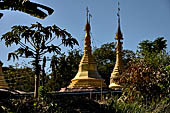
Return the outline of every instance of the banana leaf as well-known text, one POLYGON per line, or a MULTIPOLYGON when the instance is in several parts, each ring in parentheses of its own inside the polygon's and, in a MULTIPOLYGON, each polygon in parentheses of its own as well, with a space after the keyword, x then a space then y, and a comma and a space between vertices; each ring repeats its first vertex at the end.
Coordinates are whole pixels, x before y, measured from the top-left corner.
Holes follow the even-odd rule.
MULTIPOLYGON (((16 10, 26 13, 30 15, 38 18, 43 19, 49 15, 51 15, 54 11, 54 10, 46 6, 36 3, 31 2, 28 0, 0 0, 0 10, 12 10, 16 11, 16 10), (47 11, 48 13, 48 14, 46 13, 47 11)), ((0 19, 3 15, 2 12, 1 14, 0 12, 0 19)))

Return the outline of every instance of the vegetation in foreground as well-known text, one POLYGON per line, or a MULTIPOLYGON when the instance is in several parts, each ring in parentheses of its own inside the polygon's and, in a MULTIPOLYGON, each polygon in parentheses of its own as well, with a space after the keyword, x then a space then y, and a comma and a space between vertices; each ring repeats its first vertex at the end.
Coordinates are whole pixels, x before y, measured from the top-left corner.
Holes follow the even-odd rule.
MULTIPOLYGON (((165 39, 161 37, 153 41, 143 41, 139 44, 137 53, 128 50, 124 50, 123 55, 123 60, 126 66, 126 70, 123 74, 119 82, 124 88, 122 94, 120 98, 112 97, 108 97, 109 99, 105 101, 102 105, 95 101, 84 98, 79 99, 78 97, 74 98, 64 97, 63 95, 62 100, 56 98, 50 99, 49 97, 43 96, 46 93, 40 93, 42 98, 40 100, 28 99, 16 99, 10 100, 10 105, 6 104, 1 106, 2 110, 8 112, 16 112, 20 113, 24 110, 31 112, 39 112, 43 113, 47 112, 51 113, 56 112, 93 112, 99 113, 103 111, 107 112, 124 113, 141 113, 145 112, 156 113, 160 113, 164 112, 167 113, 170 111, 170 107, 169 103, 170 99, 170 94, 169 90, 170 82, 170 55, 166 51, 167 44, 165 39), (87 110, 88 106, 94 106, 87 110)), ((79 62, 80 62, 82 54, 80 50, 70 50, 67 55, 64 53, 60 53, 57 55, 53 56, 51 63, 52 73, 46 75, 44 79, 44 84, 42 92, 46 91, 45 92, 57 90, 68 85, 70 81, 75 75, 77 71, 79 62), (65 74, 63 70, 68 70, 65 74)), ((106 79, 106 83, 109 84, 109 80, 110 74, 115 63, 115 43, 109 43, 101 46, 101 48, 96 48, 93 52, 95 58, 97 62, 99 73, 106 79)), ((29 68, 25 67, 22 69, 17 69, 13 67, 10 67, 4 72, 7 79, 13 79, 13 83, 11 84, 11 88, 17 89, 25 91, 32 91, 34 87, 27 88, 33 85, 24 84, 19 86, 14 84, 22 83, 25 80, 33 78, 34 71, 29 68), (20 80, 16 81, 17 76, 22 76, 20 80), (26 73, 29 72, 29 74, 18 74, 21 73, 26 73), (25 79, 22 78, 25 75, 25 79)), ((40 79, 40 83, 43 81, 40 79)), ((10 83, 12 81, 6 81, 10 83)))

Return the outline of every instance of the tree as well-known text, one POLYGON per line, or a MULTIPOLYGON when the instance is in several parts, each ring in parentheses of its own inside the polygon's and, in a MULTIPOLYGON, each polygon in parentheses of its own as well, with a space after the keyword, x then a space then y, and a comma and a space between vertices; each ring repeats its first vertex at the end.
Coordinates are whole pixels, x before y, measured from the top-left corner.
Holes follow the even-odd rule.
POLYGON ((46 61, 46 57, 44 55, 42 66, 42 85, 43 87, 45 83, 45 79, 46 73, 45 74, 46 61))
POLYGON ((13 89, 23 91, 31 91, 31 93, 34 89, 33 84, 34 86, 34 73, 32 69, 28 67, 25 67, 25 66, 21 68, 20 66, 20 68, 12 66, 8 66, 10 67, 3 67, 3 72, 5 79, 8 84, 9 89, 13 89))
POLYGON ((8 32, 2 36, 1 40, 5 40, 5 44, 7 47, 12 45, 13 44, 19 45, 20 46, 17 50, 13 52, 8 54, 8 59, 9 61, 12 56, 15 61, 15 58, 21 57, 28 58, 33 58, 32 64, 34 68, 35 72, 35 86, 34 97, 38 98, 39 77, 40 73, 41 67, 40 63, 43 57, 46 53, 52 53, 56 54, 60 53, 61 49, 59 46, 63 44, 65 46, 69 46, 73 49, 73 45, 78 45, 78 43, 76 39, 71 36, 71 34, 66 31, 61 29, 55 25, 51 26, 44 27, 39 23, 37 22, 36 24, 32 24, 30 27, 26 26, 13 26, 11 31, 9 32, 8 32), (50 43, 56 39, 58 39, 61 38, 61 44, 57 45, 52 45, 54 44, 50 43))
MULTIPOLYGON (((163 37, 159 37, 153 41, 145 40, 139 43, 138 47, 137 54, 138 57, 143 59, 146 63, 150 65, 155 64, 153 65, 154 67, 158 66, 160 61, 157 60, 160 60, 159 57, 163 57, 167 54, 169 53, 166 53, 167 43, 166 45, 167 39, 166 41, 163 37)), ((168 65, 168 62, 170 61, 166 61, 164 65, 168 65)))
POLYGON ((94 50, 93 55, 97 63, 97 67, 99 74, 103 77, 101 78, 105 79, 106 84, 109 85, 110 81, 109 83, 110 79, 110 75, 113 69, 114 65, 116 61, 115 45, 115 43, 113 42, 111 43, 109 43, 101 45, 101 47, 94 50))
MULTIPOLYGON (((32 16, 37 17, 43 19, 54 12, 54 10, 46 6, 39 4, 31 2, 28 0, 0 0, 0 10, 12 10, 16 11, 17 10, 31 15, 32 16), (48 15, 43 11, 44 10, 46 10, 48 13, 48 15), (43 9, 43 10, 40 10, 40 8, 43 9)), ((3 15, 2 12, 1 14, 0 12, 0 19, 3 15)))
POLYGON ((52 70, 52 75, 54 80, 56 80, 56 70, 58 62, 59 59, 58 59, 56 55, 53 55, 52 57, 50 66, 52 70))
POLYGON ((158 38, 153 41, 145 40, 140 43, 139 44, 138 49, 139 47, 138 53, 138 57, 129 62, 129 66, 127 70, 123 73, 120 79, 120 83, 124 86, 123 96, 125 96, 128 101, 128 102, 132 102, 135 100, 139 99, 144 103, 149 102, 147 103, 154 101, 162 96, 162 97, 167 95, 168 92, 169 94, 170 82, 169 84, 170 78, 170 74, 168 71, 168 66, 170 63, 170 56, 166 51, 166 46, 167 46, 166 42, 167 41, 162 38, 158 38))
POLYGON ((48 76, 51 76, 51 79, 49 79, 47 84, 46 85, 47 89, 49 89, 49 91, 57 90, 61 90, 60 89, 65 87, 68 86, 71 80, 72 79, 74 78, 78 70, 78 68, 82 55, 81 51, 76 49, 68 51, 68 55, 67 55, 64 53, 62 53, 56 56, 53 56, 52 59, 51 63, 52 73, 48 76))
POLYGON ((165 39, 163 37, 159 37, 153 41, 145 40, 139 43, 138 48, 138 50, 139 56, 144 57, 145 57, 149 54, 156 53, 157 54, 162 52, 165 51, 166 47, 167 49, 167 43, 166 45, 167 40, 163 40, 165 39))

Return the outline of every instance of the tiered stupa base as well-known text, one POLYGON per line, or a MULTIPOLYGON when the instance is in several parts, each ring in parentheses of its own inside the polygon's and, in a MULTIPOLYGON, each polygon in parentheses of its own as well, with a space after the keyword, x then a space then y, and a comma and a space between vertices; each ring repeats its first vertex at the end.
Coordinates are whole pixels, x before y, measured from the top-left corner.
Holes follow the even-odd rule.
POLYGON ((100 91, 102 89, 107 89, 107 88, 106 84, 105 84, 103 79, 100 79, 90 78, 88 79, 75 79, 75 80, 73 79, 70 85, 66 88, 63 88, 59 91, 62 92, 79 92, 94 91, 100 91))
POLYGON ((107 87, 106 84, 105 84, 103 79, 99 79, 92 78, 88 79, 78 79, 72 80, 72 83, 66 88, 72 88, 85 87, 83 88, 91 87, 98 88, 103 87, 107 87))
POLYGON ((120 61, 117 57, 117 60, 116 64, 112 73, 111 72, 110 83, 109 88, 117 90, 121 90, 121 88, 124 88, 122 86, 116 83, 116 81, 119 81, 120 79, 120 74, 121 76, 120 72, 123 70, 120 70, 120 66, 121 65, 122 68, 123 67, 120 62, 118 62, 118 59, 120 61), (119 66, 118 64, 119 64, 120 64, 119 66))
POLYGON ((121 90, 121 88, 124 88, 120 85, 115 83, 111 83, 109 86, 109 88, 117 90, 121 90))

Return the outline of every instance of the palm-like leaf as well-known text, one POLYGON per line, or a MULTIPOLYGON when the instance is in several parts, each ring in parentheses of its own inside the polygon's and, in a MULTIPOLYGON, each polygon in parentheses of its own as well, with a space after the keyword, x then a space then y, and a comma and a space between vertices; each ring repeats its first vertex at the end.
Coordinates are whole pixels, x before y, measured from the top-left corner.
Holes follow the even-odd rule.
MULTIPOLYGON (((28 0, 0 0, 0 10, 17 10, 31 15, 32 16, 37 17, 43 19, 49 15, 51 15, 54 11, 54 10, 46 6, 39 4, 31 2, 28 0), (48 13, 47 15, 44 11, 40 10, 40 8, 47 11, 48 13)), ((2 12, 1 14, 0 12, 0 19, 3 15, 2 12)))
POLYGON ((14 61, 16 57, 17 60, 18 59, 18 55, 14 52, 10 53, 8 55, 8 60, 12 59, 11 58, 12 56, 14 61))
POLYGON ((0 20, 1 18, 3 15, 4 14, 0 13, 0 20))

